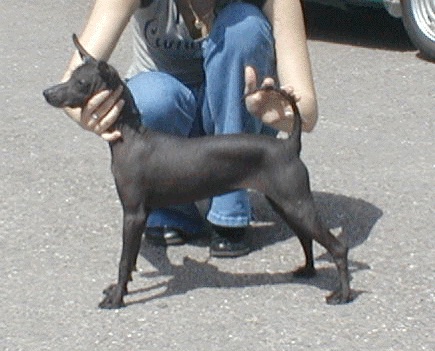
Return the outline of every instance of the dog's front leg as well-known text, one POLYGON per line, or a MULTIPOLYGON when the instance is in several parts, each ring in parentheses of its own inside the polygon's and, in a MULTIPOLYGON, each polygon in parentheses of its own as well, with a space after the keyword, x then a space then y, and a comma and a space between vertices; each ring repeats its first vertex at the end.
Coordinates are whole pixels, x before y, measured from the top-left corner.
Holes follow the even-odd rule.
POLYGON ((111 285, 104 290, 105 297, 99 305, 100 308, 109 309, 113 309, 120 308, 125 306, 123 298, 128 292, 127 287, 128 282, 132 280, 132 271, 135 269, 137 257, 140 249, 142 233, 143 233, 145 226, 147 215, 142 206, 141 206, 134 211, 129 211, 124 208, 123 241, 121 257, 119 265, 118 283, 111 285))

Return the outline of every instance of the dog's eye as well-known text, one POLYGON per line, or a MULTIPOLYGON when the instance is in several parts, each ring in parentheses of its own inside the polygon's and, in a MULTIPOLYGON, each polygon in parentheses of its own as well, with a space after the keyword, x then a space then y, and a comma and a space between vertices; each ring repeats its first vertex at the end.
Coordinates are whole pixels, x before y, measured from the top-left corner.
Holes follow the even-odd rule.
POLYGON ((79 79, 81 80, 77 80, 77 85, 79 89, 84 90, 88 88, 89 88, 90 84, 86 79, 79 79))

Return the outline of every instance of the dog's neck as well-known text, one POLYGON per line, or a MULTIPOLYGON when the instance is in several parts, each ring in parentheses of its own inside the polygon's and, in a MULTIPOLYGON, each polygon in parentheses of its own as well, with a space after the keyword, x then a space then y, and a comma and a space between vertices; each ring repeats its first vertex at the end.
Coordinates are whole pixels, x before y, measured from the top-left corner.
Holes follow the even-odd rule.
POLYGON ((121 134, 125 134, 122 132, 127 129, 132 130, 136 132, 143 132, 144 128, 140 120, 140 115, 131 93, 128 87, 122 82, 123 88, 123 93, 121 97, 125 103, 122 110, 120 115, 114 125, 114 129, 117 129, 121 131, 121 134))

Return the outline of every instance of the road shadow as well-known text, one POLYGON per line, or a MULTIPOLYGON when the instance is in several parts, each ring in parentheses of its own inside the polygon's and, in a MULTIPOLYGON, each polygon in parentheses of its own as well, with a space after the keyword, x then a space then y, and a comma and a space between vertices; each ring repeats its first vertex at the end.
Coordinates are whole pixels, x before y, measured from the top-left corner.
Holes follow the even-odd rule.
MULTIPOLYGON (((130 297, 126 305, 143 303, 176 295, 181 295, 200 288, 241 288, 253 286, 275 285, 296 283, 314 286, 321 290, 333 291, 339 284, 335 265, 317 268, 317 275, 313 278, 307 279, 295 278, 291 272, 234 273, 222 271, 214 264, 214 258, 200 261, 184 256, 182 264, 174 264, 169 260, 166 248, 151 246, 144 241, 141 247, 140 254, 154 267, 155 271, 141 273, 140 277, 148 280, 149 286, 128 292, 130 297)), ((354 199, 346 196, 316 192, 314 196, 320 215, 324 220, 328 227, 343 227, 341 239, 347 241, 350 248, 360 245, 367 239, 374 225, 382 215, 382 211, 375 206, 361 199, 354 199)), ((257 224, 250 229, 254 251, 265 247, 288 239, 294 235, 283 222, 271 209, 263 195, 254 192, 250 193, 258 218, 257 224)), ((351 274, 358 271, 371 269, 367 263, 349 260, 349 267, 351 274)), ((330 261, 329 254, 322 254, 315 259, 330 261)), ((354 291, 355 296, 359 295, 362 291, 354 291)), ((197 245, 204 246, 204 239, 197 245)))
MULTIPOLYGON (((381 209, 364 200, 331 193, 319 192, 313 192, 317 210, 319 215, 327 227, 332 229, 337 228, 341 228, 341 230, 336 230, 336 235, 351 249, 364 243, 370 234, 372 229, 383 213, 381 209)), ((254 225, 252 229, 252 243, 254 250, 286 240, 294 235, 281 218, 281 217, 271 210, 270 206, 262 194, 254 192, 250 193, 253 206, 254 216, 259 225, 254 225)))
POLYGON ((401 20, 390 16, 384 8, 376 8, 354 7, 348 11, 337 8, 314 3, 305 2, 304 7, 307 33, 309 40, 331 42, 348 45, 397 51, 412 51, 416 50, 412 44, 404 28, 401 20))

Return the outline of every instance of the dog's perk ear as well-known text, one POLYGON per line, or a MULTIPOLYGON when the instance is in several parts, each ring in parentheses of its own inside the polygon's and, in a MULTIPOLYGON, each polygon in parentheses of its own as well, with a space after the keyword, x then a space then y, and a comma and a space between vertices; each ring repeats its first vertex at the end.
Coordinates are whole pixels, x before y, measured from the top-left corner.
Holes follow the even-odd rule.
POLYGON ((83 62, 94 62, 97 60, 89 54, 80 43, 76 34, 73 34, 72 37, 74 44, 78 50, 83 62))

